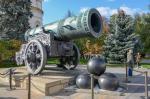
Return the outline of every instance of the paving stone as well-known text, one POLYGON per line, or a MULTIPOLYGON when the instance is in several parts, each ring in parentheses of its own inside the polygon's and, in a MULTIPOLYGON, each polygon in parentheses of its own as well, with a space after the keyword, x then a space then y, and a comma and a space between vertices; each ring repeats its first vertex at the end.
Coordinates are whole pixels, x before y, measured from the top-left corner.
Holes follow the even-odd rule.
MULTIPOLYGON (((61 90, 63 89, 69 85, 74 83, 74 77, 79 74, 84 72, 87 73, 86 66, 79 66, 76 70, 72 71, 62 71, 61 69, 57 70, 57 69, 48 70, 44 70, 42 74, 40 76, 36 77, 32 77, 33 84, 37 84, 35 85, 38 86, 38 89, 43 89, 43 94, 38 91, 34 91, 36 90, 36 88, 32 86, 31 89, 32 93, 32 98, 35 99, 91 99, 90 89, 89 92, 75 91, 76 90, 69 91, 61 90), (44 92, 48 92, 46 95, 51 95, 46 97, 44 92), (48 83, 52 83, 50 82, 54 82, 54 83, 49 85, 48 83), (57 81, 60 83, 56 83, 57 81)), ((110 92, 106 92, 102 94, 98 93, 95 94, 95 99, 144 99, 144 76, 139 74, 140 73, 133 72, 134 76, 130 79, 132 83, 128 83, 127 85, 122 84, 121 86, 127 87, 127 90, 124 95, 114 94, 110 92)), ((2 79, 0 76, 0 98, 3 97, 10 97, 20 99, 27 99, 27 90, 22 86, 26 86, 27 88, 27 77, 21 84, 21 88, 17 87, 16 86, 16 90, 12 91, 5 90, 9 87, 8 86, 8 78, 6 79, 5 77, 5 81, 7 81, 7 82, 3 83, 2 83, 1 79, 2 79)), ((106 72, 110 72, 115 74, 123 83, 123 81, 125 78, 125 68, 109 68, 109 66, 106 70, 106 72)), ((18 68, 20 69, 16 72, 23 72, 27 69, 23 68, 18 68)), ((148 82, 150 85, 150 80, 148 76, 148 82)), ((149 88, 149 96, 150 94, 150 86, 149 88)), ((146 71, 150 72, 150 70, 147 69, 146 71)), ((139 69, 143 71, 146 69, 139 69)), ((26 75, 28 73, 22 73, 26 75)), ((150 74, 150 73, 148 74, 149 76, 150 74)), ((20 79, 20 78, 21 77, 17 78, 20 79)), ((18 82, 20 81, 18 80, 17 80, 18 82)), ((1 73, 1 68, 0 71, 1 73)))

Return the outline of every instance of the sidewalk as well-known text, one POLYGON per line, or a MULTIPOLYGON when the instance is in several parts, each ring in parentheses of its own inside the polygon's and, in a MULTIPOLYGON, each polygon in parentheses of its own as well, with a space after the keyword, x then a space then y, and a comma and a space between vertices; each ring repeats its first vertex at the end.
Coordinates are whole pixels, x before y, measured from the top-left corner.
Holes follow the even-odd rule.
POLYGON ((143 59, 142 58, 141 63, 150 63, 150 59, 143 59))
MULTIPOLYGON (((28 91, 25 89, 16 88, 15 90, 9 91, 8 92, 9 87, 8 83, 0 81, 0 99, 28 99, 28 91)), ((40 95, 41 94, 37 94, 33 92, 30 94, 32 95, 32 99, 44 99, 44 96, 40 95)))
MULTIPOLYGON (((134 71, 133 76, 130 80, 132 82, 127 84, 128 88, 127 86, 127 90, 123 95, 123 96, 104 95, 100 95, 96 94, 95 97, 95 99, 145 99, 145 94, 144 79, 144 75, 143 75, 139 73, 135 72, 134 71)), ((91 99, 91 93, 84 93, 86 92, 80 93, 79 92, 73 93, 65 91, 56 95, 55 96, 56 98, 61 99, 91 99), (64 97, 66 98, 61 98, 64 97)), ((120 79, 118 80, 123 80, 122 78, 126 77, 125 76, 125 68, 107 68, 106 72, 108 72, 116 74, 116 76, 120 79)), ((148 79, 149 89, 148 87, 149 91, 149 98, 150 96, 150 77, 149 79, 150 75, 150 70, 144 69, 138 69, 142 71, 147 71, 149 72, 148 79)))
MULTIPOLYGON (((144 91, 145 93, 144 86, 144 75, 139 74, 141 73, 134 72, 133 75, 134 75, 131 80, 131 83, 128 83, 128 91, 123 95, 125 96, 118 96, 118 98, 117 99, 144 99, 144 91)), ((64 91, 59 92, 59 93, 52 96, 43 96, 42 94, 38 94, 34 92, 31 93, 32 97, 31 99, 91 99, 91 94, 89 93, 70 92, 67 92, 63 90, 64 91)), ((16 88, 16 90, 10 91, 7 90, 9 86, 8 87, 8 83, 0 81, 0 99, 27 99, 27 97, 28 93, 26 89, 24 89, 16 88)), ((110 72, 116 74, 119 79, 122 79, 122 77, 125 77, 125 68, 112 68, 108 67, 106 70, 106 72, 110 72)), ((108 96, 110 95, 101 96, 97 95, 96 94, 95 99, 111 99, 109 98, 114 96, 108 96)), ((140 69, 138 70, 145 71, 145 70, 149 72, 148 76, 149 90, 149 97, 150 95, 150 70, 144 69, 140 69)), ((80 69, 86 72, 86 66, 78 66, 78 69, 80 69)), ((115 99, 117 98, 113 98, 115 99)))

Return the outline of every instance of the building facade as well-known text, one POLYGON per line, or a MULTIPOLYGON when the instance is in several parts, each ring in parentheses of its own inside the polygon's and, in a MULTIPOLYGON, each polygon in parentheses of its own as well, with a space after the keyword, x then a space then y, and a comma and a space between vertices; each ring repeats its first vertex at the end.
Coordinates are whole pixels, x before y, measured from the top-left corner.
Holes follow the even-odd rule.
POLYGON ((31 0, 32 3, 31 8, 31 9, 33 16, 29 21, 31 28, 38 27, 36 26, 41 26, 43 23, 43 15, 42 4, 43 0, 31 0))

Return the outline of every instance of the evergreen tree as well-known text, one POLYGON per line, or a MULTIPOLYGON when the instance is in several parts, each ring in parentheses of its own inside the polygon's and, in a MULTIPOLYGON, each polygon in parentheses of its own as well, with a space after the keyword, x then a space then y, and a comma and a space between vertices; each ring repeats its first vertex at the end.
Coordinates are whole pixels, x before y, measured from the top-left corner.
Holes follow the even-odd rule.
POLYGON ((105 41, 104 50, 104 56, 105 56, 108 63, 121 63, 125 61, 126 61, 126 54, 128 49, 134 49, 132 50, 137 51, 137 47, 139 47, 138 44, 140 45, 139 42, 140 41, 138 35, 133 34, 134 28, 134 23, 133 19, 130 15, 126 15, 124 11, 119 9, 118 14, 112 15, 110 19, 110 32, 107 37, 105 41))
POLYGON ((22 38, 22 37, 26 30, 30 27, 28 21, 29 19, 32 15, 31 11, 30 13, 31 4, 30 0, 0 0, 0 37, 4 36, 10 39, 18 39, 22 38))

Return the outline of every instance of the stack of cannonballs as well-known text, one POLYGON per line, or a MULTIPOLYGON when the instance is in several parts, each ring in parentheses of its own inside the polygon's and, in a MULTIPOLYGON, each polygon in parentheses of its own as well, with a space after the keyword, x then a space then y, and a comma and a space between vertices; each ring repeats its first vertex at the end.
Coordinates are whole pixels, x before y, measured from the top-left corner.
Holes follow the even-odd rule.
POLYGON ((76 84, 78 88, 83 89, 90 89, 91 87, 91 78, 90 73, 91 74, 93 74, 95 79, 94 82, 94 86, 98 85, 97 84, 99 85, 101 89, 113 91, 117 90, 119 86, 119 81, 118 79, 114 74, 110 73, 104 73, 106 69, 106 67, 104 59, 96 57, 95 57, 91 59, 90 59, 87 65, 87 69, 90 74, 85 74, 83 74, 79 75, 76 79, 76 84))

